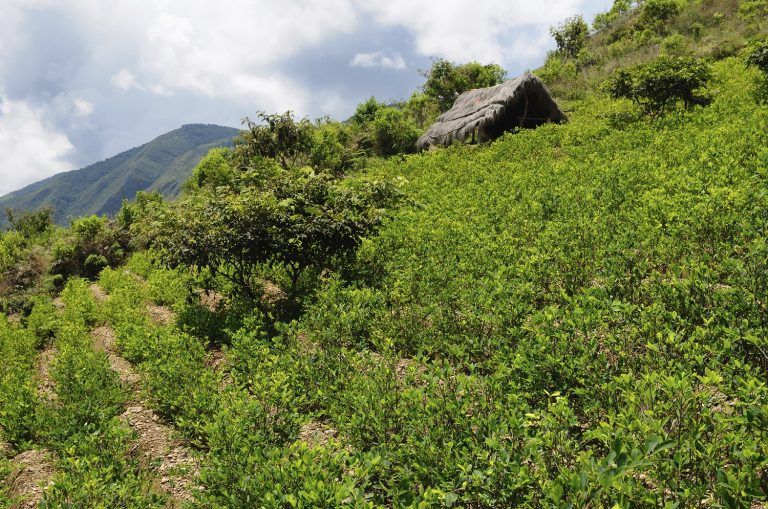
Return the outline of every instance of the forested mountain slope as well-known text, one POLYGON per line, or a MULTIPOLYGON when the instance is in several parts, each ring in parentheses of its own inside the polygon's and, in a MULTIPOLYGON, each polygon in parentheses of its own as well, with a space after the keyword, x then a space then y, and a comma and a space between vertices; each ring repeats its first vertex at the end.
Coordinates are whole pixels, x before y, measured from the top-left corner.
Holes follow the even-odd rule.
MULTIPOLYGON (((0 198, 0 211, 9 208, 20 211, 30 211, 49 206, 53 208, 56 224, 67 225, 72 218, 93 214, 113 214, 119 210, 123 199, 133 199, 137 191, 156 191, 170 198, 177 196, 183 183, 188 179, 197 163, 211 148, 231 145, 232 139, 240 132, 234 128, 202 124, 190 124, 160 136, 145 144, 84 168, 56 175, 23 188, 0 198)), ((2 214, 0 227, 8 226, 6 216, 2 214)))

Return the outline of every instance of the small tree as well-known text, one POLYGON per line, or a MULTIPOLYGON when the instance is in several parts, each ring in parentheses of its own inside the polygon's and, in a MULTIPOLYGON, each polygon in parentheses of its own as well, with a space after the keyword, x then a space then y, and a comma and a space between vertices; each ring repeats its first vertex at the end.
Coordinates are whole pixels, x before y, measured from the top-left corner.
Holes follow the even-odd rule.
POLYGON ((761 71, 768 77, 768 41, 763 41, 755 44, 751 49, 746 60, 748 65, 754 66, 761 71))
MULTIPOLYGON (((261 160, 233 173, 232 179, 224 185, 191 188, 176 204, 160 212, 159 220, 147 226, 155 231, 148 233, 171 266, 183 265, 206 271, 229 282, 237 294, 256 301, 260 297, 263 270, 284 271, 290 283, 290 295, 295 299, 301 276, 311 269, 317 270, 342 263, 353 254, 363 237, 371 233, 383 220, 383 207, 395 196, 394 189, 386 184, 374 184, 355 186, 345 185, 328 173, 317 173, 308 168, 285 170, 271 160, 261 160)), ((236 165, 245 163, 235 155, 230 162, 236 165)))
POLYGON ((643 26, 652 27, 656 27, 663 24, 679 14, 682 9, 681 3, 677 0, 646 0, 642 5, 639 22, 643 26))
POLYGON ((457 96, 468 90, 493 86, 505 81, 506 72, 503 68, 495 64, 488 64, 484 65, 477 62, 471 62, 460 66, 443 59, 436 59, 429 71, 422 73, 427 80, 422 87, 424 94, 437 102, 441 112, 446 111, 451 108, 457 96))
POLYGON ((599 31, 607 28, 610 26, 621 17, 627 14, 633 8, 633 2, 630 0, 614 0, 613 4, 610 10, 604 13, 597 14, 593 22, 593 29, 599 31))
POLYGON ((372 95, 368 100, 358 105, 351 119, 352 123, 358 125, 365 125, 371 123, 374 119, 378 111, 387 106, 378 102, 372 95))
POLYGON ((375 149, 378 155, 387 157, 398 154, 411 153, 415 151, 415 144, 421 132, 414 122, 401 110, 396 108, 390 107, 378 111, 372 124, 375 149))
POLYGON ((568 58, 575 58, 586 44, 587 38, 589 31, 589 27, 581 16, 576 16, 568 19, 557 27, 550 28, 550 33, 555 40, 557 47, 559 53, 568 58))
POLYGON ((235 142, 235 150, 242 153, 242 160, 249 161, 257 156, 277 160, 286 170, 290 167, 300 166, 305 163, 312 143, 311 133, 313 125, 306 118, 296 122, 291 111, 280 114, 267 114, 263 112, 257 113, 262 123, 252 122, 249 118, 245 118, 243 122, 247 129, 235 142))
POLYGON ((661 116, 671 107, 681 101, 687 109, 695 105, 709 104, 710 98, 703 93, 712 75, 709 65, 702 60, 693 58, 668 58, 664 57, 650 63, 618 70, 612 78, 605 83, 604 88, 614 99, 624 98, 630 99, 641 107, 645 113, 653 117, 661 116))
POLYGON ((29 239, 43 234, 51 230, 53 226, 53 211, 51 207, 46 207, 33 211, 15 211, 7 208, 6 213, 11 230, 19 232, 24 238, 29 239))

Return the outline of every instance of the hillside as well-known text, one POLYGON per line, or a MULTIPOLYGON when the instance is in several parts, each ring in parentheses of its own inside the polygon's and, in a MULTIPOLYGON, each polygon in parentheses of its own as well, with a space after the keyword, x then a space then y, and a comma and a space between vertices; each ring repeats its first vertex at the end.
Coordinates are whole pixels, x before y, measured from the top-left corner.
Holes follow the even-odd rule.
MULTIPOLYGON (((33 210, 48 206, 53 206, 55 223, 66 226, 72 218, 93 214, 114 214, 119 210, 123 199, 132 199, 138 191, 156 191, 167 197, 175 197, 199 161, 211 148, 231 145, 231 139, 240 132, 236 129, 214 125, 190 124, 162 135, 145 144, 81 169, 58 174, 0 198, 0 209, 33 210)), ((4 214, 0 220, 0 228, 7 227, 7 219, 4 214)))
MULTIPOLYGON (((369 132, 327 122, 313 126, 280 115, 267 118, 275 125, 252 126, 236 149, 211 151, 199 164, 184 191, 174 202, 142 201, 127 205, 113 222, 85 217, 64 230, 30 222, 0 237, 0 281, 13 290, 50 257, 37 294, 0 315, 0 476, 10 480, 0 491, 0 508, 25 495, 47 507, 344 508, 581 508, 767 508, 768 500, 768 74, 749 64, 740 50, 707 62, 707 101, 676 104, 652 115, 635 101, 611 98, 596 75, 607 71, 586 65, 577 92, 567 100, 569 122, 509 133, 488 144, 455 144, 418 154, 358 158, 347 168, 336 134, 370 143, 369 132), (332 161, 333 165, 307 168, 315 160, 332 161), (274 132, 297 141, 281 145, 274 132)), ((680 16, 710 9, 712 1, 647 0, 639 5, 676 3, 680 16)), ((724 25, 744 27, 739 49, 762 29, 737 17, 738 8, 727 13, 724 25)), ((614 19, 606 30, 642 16, 633 9, 614 19)), ((654 60, 659 48, 652 37, 647 54, 628 64, 654 60)), ((664 27, 671 32, 679 21, 674 15, 664 27)), ((605 65, 623 67, 606 53, 605 65)), ((768 70, 768 41, 762 45, 768 70)), ((681 33, 687 46, 697 40, 681 33)))

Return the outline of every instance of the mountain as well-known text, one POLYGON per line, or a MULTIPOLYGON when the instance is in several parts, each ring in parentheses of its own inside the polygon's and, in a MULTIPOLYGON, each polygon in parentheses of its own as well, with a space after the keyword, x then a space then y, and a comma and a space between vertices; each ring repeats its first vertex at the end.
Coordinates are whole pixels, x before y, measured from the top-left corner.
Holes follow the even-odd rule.
MULTIPOLYGON (((11 193, 0 198, 0 212, 10 208, 16 210, 33 210, 49 205, 53 207, 55 223, 66 225, 71 218, 93 214, 113 214, 119 210, 123 199, 132 199, 138 191, 156 191, 167 197, 174 197, 178 195, 184 182, 202 157, 212 148, 229 145, 239 131, 233 128, 207 124, 188 124, 162 135, 147 143, 81 169, 58 174, 11 193)), ((0 228, 7 228, 7 220, 4 214, 0 218, 0 228)))

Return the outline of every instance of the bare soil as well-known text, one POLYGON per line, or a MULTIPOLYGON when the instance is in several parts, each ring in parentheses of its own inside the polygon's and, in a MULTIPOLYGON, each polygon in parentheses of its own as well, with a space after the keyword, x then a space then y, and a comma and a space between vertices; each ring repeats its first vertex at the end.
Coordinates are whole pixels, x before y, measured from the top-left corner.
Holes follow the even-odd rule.
POLYGON ((327 423, 320 421, 309 421, 302 426, 299 432, 298 440, 306 444, 311 447, 325 446, 329 443, 331 439, 335 438, 338 434, 337 430, 332 427, 327 423))
POLYGON ((89 286, 94 297, 97 301, 102 302, 106 300, 108 296, 98 284, 94 283, 89 286))
POLYGON ((153 321, 158 324, 163 325, 170 325, 176 322, 176 315, 171 309, 166 306, 162 306, 151 304, 147 304, 147 311, 153 321))
POLYGON ((57 351, 54 346, 50 345, 39 354, 38 359, 37 372, 36 377, 38 382, 37 386, 38 394, 48 400, 52 400, 56 399, 55 384, 50 372, 53 361, 57 355, 57 351))
POLYGON ((138 436, 137 447, 146 465, 155 466, 159 476, 160 488, 171 495, 175 500, 190 500, 192 495, 191 491, 198 471, 196 462, 190 451, 174 438, 172 429, 167 425, 151 410, 142 405, 129 406, 120 418, 133 428, 138 436))
POLYGON ((6 480, 10 489, 9 494, 13 500, 18 498, 19 502, 11 507, 19 509, 31 509, 36 508, 42 499, 45 489, 52 484, 52 479, 54 472, 49 453, 43 450, 30 450, 22 453, 13 458, 14 469, 6 480))
POLYGON ((120 380, 135 391, 138 390, 141 377, 129 362, 117 354, 116 349, 116 335, 113 329, 108 326, 101 326, 91 330, 91 335, 93 339, 93 346, 94 350, 106 353, 111 367, 117 373, 120 380))

